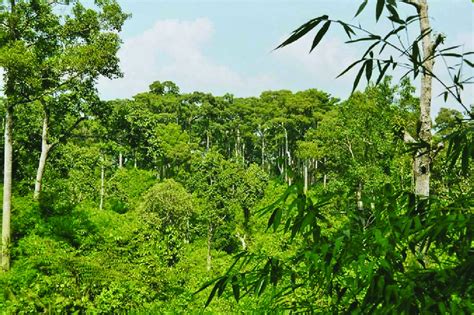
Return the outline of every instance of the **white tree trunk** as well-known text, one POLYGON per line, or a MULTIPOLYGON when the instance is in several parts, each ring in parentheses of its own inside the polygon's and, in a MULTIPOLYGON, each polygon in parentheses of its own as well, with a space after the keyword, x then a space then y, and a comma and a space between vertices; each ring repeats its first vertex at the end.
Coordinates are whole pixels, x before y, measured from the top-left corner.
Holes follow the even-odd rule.
POLYGON ((246 236, 244 233, 243 237, 239 232, 236 235, 236 236, 239 240, 241 243, 243 251, 244 250, 248 249, 247 248, 246 240, 246 236))
POLYGON ((308 168, 307 161, 305 161, 304 164, 303 174, 304 180, 304 194, 306 194, 308 190, 308 168))
POLYGON ((326 165, 326 158, 324 158, 323 163, 324 168, 323 169, 324 173, 323 178, 323 187, 326 188, 327 186, 327 180, 326 165))
POLYGON ((356 195, 357 208, 359 211, 363 211, 364 205, 363 207, 362 194, 362 183, 360 182, 359 181, 356 195))
POLYGON ((48 131, 49 127, 48 122, 48 118, 47 114, 44 114, 43 123, 42 135, 41 144, 41 152, 38 166, 37 171, 35 183, 34 198, 36 201, 40 196, 42 188, 42 181, 45 169, 47 157, 52 145, 48 143, 48 131))
POLYGON ((212 257, 211 253, 212 237, 213 230, 212 225, 210 222, 208 225, 208 229, 207 248, 207 263, 206 267, 207 271, 210 271, 212 266, 212 257))
POLYGON ((290 180, 288 172, 289 168, 289 159, 288 140, 288 135, 287 130, 284 126, 283 128, 285 133, 284 132, 285 138, 285 150, 284 154, 285 166, 285 181, 289 184, 291 180, 290 180))
POLYGON ((12 146, 13 138, 12 140, 13 130, 13 109, 8 105, 6 109, 4 143, 4 166, 3 199, 2 235, 1 258, 1 269, 6 272, 10 269, 10 247, 11 233, 10 229, 11 217, 11 204, 12 182, 12 167, 13 153, 12 146))
POLYGON ((100 200, 99 209, 102 210, 103 208, 104 203, 105 187, 105 168, 103 159, 102 157, 101 172, 101 181, 100 196, 100 200))
POLYGON ((240 151, 240 131, 241 130, 237 129, 237 134, 235 148, 235 157, 238 158, 240 154, 239 149, 240 151))
POLYGON ((119 157, 118 159, 119 164, 118 166, 120 170, 123 166, 123 157, 122 152, 119 152, 119 157))
MULTIPOLYGON (((431 130, 431 115, 432 81, 432 75, 434 64, 434 59, 430 57, 433 52, 433 48, 432 35, 428 33, 431 29, 428 13, 428 7, 427 0, 418 0, 417 10, 420 16, 420 34, 427 34, 422 39, 424 67, 421 80, 420 111, 420 126, 418 139, 431 146, 432 137, 431 130)), ((419 149, 415 156, 414 166, 415 188, 415 194, 422 198, 428 198, 430 193, 431 154, 430 147, 419 149)))

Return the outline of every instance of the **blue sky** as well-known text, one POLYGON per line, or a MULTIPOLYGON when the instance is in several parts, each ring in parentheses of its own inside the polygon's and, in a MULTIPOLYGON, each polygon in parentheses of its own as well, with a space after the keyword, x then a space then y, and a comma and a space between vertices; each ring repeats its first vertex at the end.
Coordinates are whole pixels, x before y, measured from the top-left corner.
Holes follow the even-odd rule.
MULTIPOLYGON (((353 0, 311 1, 285 0, 240 0, 199 1, 185 0, 121 0, 123 10, 132 14, 132 18, 128 20, 122 34, 124 43, 120 55, 124 78, 112 81, 100 80, 99 89, 104 98, 128 98, 139 92, 147 90, 148 85, 155 80, 171 80, 177 83, 184 92, 198 90, 220 95, 228 92, 238 96, 258 96, 263 90, 278 89, 302 90, 309 88, 318 88, 344 99, 350 94, 354 72, 341 79, 335 79, 338 73, 359 56, 363 46, 344 45, 344 33, 332 28, 322 44, 312 54, 308 54, 311 37, 288 48, 272 51, 291 31, 312 17, 327 14, 334 18, 348 20, 355 24, 367 25, 373 30, 383 31, 387 26, 373 24, 373 8, 354 20, 353 15, 361 1, 353 0)), ((470 0, 430 0, 430 6, 433 28, 447 35, 449 43, 463 44, 465 50, 474 50, 474 6, 470 0)), ((434 100, 434 111, 445 105, 439 97, 434 100)), ((473 87, 469 87, 464 96, 470 100, 474 99, 473 87)), ((435 86, 435 93, 440 89, 435 86)))

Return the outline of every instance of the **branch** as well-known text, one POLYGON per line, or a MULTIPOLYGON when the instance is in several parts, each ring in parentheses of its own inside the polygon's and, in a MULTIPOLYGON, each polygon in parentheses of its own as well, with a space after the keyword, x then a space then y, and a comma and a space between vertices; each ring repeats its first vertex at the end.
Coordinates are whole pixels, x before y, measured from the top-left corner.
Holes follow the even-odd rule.
POLYGON ((401 131, 403 132, 403 141, 406 143, 416 143, 417 141, 405 130, 401 131))
POLYGON ((420 9, 420 2, 419 4, 418 0, 403 0, 401 1, 405 3, 413 6, 418 10, 420 9))
POLYGON ((68 138, 81 122, 87 119, 87 116, 83 116, 76 120, 76 122, 67 130, 58 138, 58 140, 51 144, 50 143, 51 149, 56 146, 60 143, 65 141, 68 138))

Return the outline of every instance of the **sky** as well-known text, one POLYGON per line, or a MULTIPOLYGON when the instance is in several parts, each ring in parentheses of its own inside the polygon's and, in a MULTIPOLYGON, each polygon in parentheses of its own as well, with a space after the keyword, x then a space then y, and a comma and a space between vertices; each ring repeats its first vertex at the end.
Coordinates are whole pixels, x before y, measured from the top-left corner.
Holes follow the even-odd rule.
MULTIPOLYGON (((125 25, 121 34, 123 44, 119 54, 123 78, 112 80, 101 78, 98 85, 100 96, 105 99, 130 98, 138 93, 146 91, 152 82, 169 80, 175 82, 183 92, 201 91, 220 95, 231 93, 238 97, 259 96, 262 91, 284 89, 295 91, 316 88, 343 99, 349 97, 356 72, 350 72, 342 78, 336 79, 337 75, 361 55, 367 45, 346 45, 344 31, 332 26, 321 44, 309 55, 309 51, 315 32, 292 45, 278 50, 274 50, 293 30, 310 19, 325 14, 334 19, 339 19, 362 25, 375 32, 385 33, 389 26, 385 23, 374 24, 374 10, 375 0, 371 0, 365 12, 356 18, 352 17, 363 0, 159 0, 118 0, 124 11, 132 15, 125 25)), ((474 4, 469 0, 429 0, 432 28, 447 36, 447 45, 462 45, 463 51, 474 51, 474 4)), ((444 102, 443 97, 436 97, 442 90, 435 83, 433 95, 433 116, 441 106, 462 109, 453 101, 444 102)), ((474 103, 474 85, 466 86, 463 96, 468 104, 474 103)), ((449 79, 443 64, 439 62, 434 66, 443 79, 449 79)), ((400 73, 394 73, 394 83, 400 78, 400 73)), ((474 76, 472 68, 465 75, 474 76)), ((413 84, 418 85, 419 77, 413 84)))
MULTIPOLYGON (((358 18, 353 17, 361 1, 353 0, 253 0, 171 0, 119 0, 124 11, 132 14, 122 32, 123 45, 119 53, 124 78, 111 81, 107 79, 99 80, 99 92, 104 99, 129 98, 140 92, 146 91, 151 82, 171 80, 179 86, 182 92, 202 91, 220 95, 231 93, 238 97, 258 96, 262 91, 284 89, 295 91, 313 88, 323 90, 342 99, 347 98, 350 94, 355 73, 351 72, 342 78, 336 79, 337 75, 362 54, 364 45, 344 45, 345 35, 340 29, 332 28, 318 48, 309 54, 312 35, 286 48, 274 50, 293 30, 311 18, 326 14, 331 17, 366 26, 372 30, 382 32, 389 26, 385 23, 374 24, 374 10, 371 6, 358 18)), ((430 7, 432 28, 447 35, 447 44, 462 44, 465 51, 474 50, 474 6, 470 0, 430 0, 430 7)), ((442 106, 460 109, 453 101, 445 104, 442 97, 436 97, 441 91, 440 87, 434 85, 433 114, 442 106)), ((474 86, 468 86, 463 96, 471 104, 474 99, 474 86)), ((443 64, 436 64, 437 69, 444 78, 448 78, 443 64)), ((473 75, 471 71, 465 75, 473 75)))

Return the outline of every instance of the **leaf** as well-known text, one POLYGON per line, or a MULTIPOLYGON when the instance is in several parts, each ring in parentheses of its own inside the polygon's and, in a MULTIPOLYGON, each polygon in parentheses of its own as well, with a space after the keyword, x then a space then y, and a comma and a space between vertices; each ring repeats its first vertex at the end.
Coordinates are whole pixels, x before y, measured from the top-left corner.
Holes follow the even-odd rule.
POLYGON ((474 68, 474 63, 466 59, 464 59, 464 62, 470 66, 470 67, 474 68))
POLYGON ((356 89, 359 83, 361 77, 367 64, 367 60, 360 69, 354 81, 352 92, 353 93, 356 89))
POLYGON ((331 21, 327 21, 321 28, 314 38, 310 52, 312 52, 314 49, 320 42, 330 27, 331 21))
POLYGON ((327 15, 322 15, 324 16, 321 16, 311 20, 304 24, 294 31, 293 31, 292 35, 276 48, 277 49, 284 47, 294 42, 299 39, 305 35, 314 28, 321 22, 321 21, 329 19, 327 15))
POLYGON ((390 31, 384 38, 385 41, 393 35, 396 34, 401 31, 405 29, 407 27, 404 25, 402 25, 390 31))
POLYGON ((368 2, 368 0, 364 0, 362 4, 359 7, 354 17, 356 17, 363 11, 366 6, 368 2))
POLYGON ((462 46, 460 45, 454 45, 456 46, 451 46, 447 48, 445 48, 439 51, 442 52, 443 52, 456 49, 462 46))
POLYGON ((341 73, 336 77, 338 78, 345 74, 355 66, 361 62, 362 62, 366 59, 360 59, 353 63, 349 66, 341 73))
POLYGON ((296 220, 296 221, 292 227, 291 235, 291 239, 295 239, 294 238, 297 234, 300 231, 302 222, 301 218, 300 218, 296 220))
POLYGON ((219 283, 220 282, 216 283, 211 292, 206 302, 205 307, 206 307, 210 304, 214 297, 219 287, 219 283))
POLYGON ((257 295, 260 296, 261 296, 261 295, 264 291, 265 290, 268 283, 267 277, 264 277, 261 281, 257 291, 258 291, 257 295))
POLYGON ((418 42, 416 41, 414 41, 412 49, 412 53, 411 58, 413 65, 414 77, 415 79, 418 75, 419 71, 419 64, 420 66, 419 59, 420 56, 419 51, 418 42))
POLYGON ((387 8, 392 15, 388 18, 392 21, 399 24, 404 24, 404 22, 400 17, 395 7, 396 6, 396 2, 393 3, 395 4, 391 4, 389 3, 387 4, 387 8))
POLYGON ((238 302, 240 298, 240 288, 238 283, 238 279, 237 276, 234 275, 232 278, 232 289, 235 300, 238 302))
POLYGON ((306 215, 302 221, 300 228, 300 230, 304 230, 305 227, 309 225, 314 221, 315 217, 315 212, 313 211, 309 211, 306 215))
POLYGON ((376 11, 376 21, 378 21, 382 13, 385 6, 385 0, 377 0, 376 11))
POLYGON ((268 221, 267 228, 267 229, 271 227, 269 226, 272 226, 274 222, 276 215, 276 214, 279 209, 280 208, 278 208, 274 210, 270 217, 268 221))
POLYGON ((278 284, 280 271, 279 262, 277 259, 276 261, 272 261, 271 265, 270 276, 270 280, 271 284, 275 286, 278 284))
POLYGON ((416 65, 418 64, 419 52, 418 42, 416 41, 415 41, 412 46, 412 53, 411 58, 414 65, 416 65))
POLYGON ((461 159, 461 169, 463 174, 466 175, 468 174, 469 170, 469 160, 471 156, 470 153, 471 150, 470 145, 472 144, 468 143, 463 143, 464 146, 461 159))
POLYGON ((366 51, 362 57, 363 58, 364 58, 370 53, 373 57, 373 51, 372 53, 373 48, 374 48, 381 42, 379 41, 378 41, 374 43, 370 46, 369 47, 366 51))
POLYGON ((455 53, 442 53, 441 55, 446 57, 450 57, 461 58, 462 56, 461 54, 455 53))
POLYGON ((376 40, 380 40, 381 38, 380 36, 376 35, 371 35, 368 37, 361 38, 354 40, 347 41, 344 43, 354 43, 364 41, 376 40))
POLYGON ((278 208, 276 211, 276 213, 273 224, 273 228, 274 232, 277 230, 280 224, 282 216, 282 212, 283 212, 282 208, 278 208))
POLYGON ((369 59, 368 61, 367 59, 366 66, 366 76, 367 82, 369 82, 372 75, 373 65, 373 59, 369 59))
POLYGON ((339 21, 339 23, 343 28, 349 38, 352 38, 352 35, 356 35, 356 34, 350 26, 345 23, 341 21, 339 21))
POLYGON ((390 62, 386 62, 385 66, 384 66, 380 72, 376 82, 376 84, 379 84, 383 78, 386 72, 390 65, 390 62))
POLYGON ((220 278, 216 278, 209 281, 203 284, 199 290, 193 293, 193 295, 197 294, 202 291, 209 287, 210 286, 218 280, 221 278, 219 277, 220 278))
POLYGON ((224 277, 216 284, 219 288, 218 293, 218 297, 220 297, 224 291, 227 284, 228 277, 224 277))

